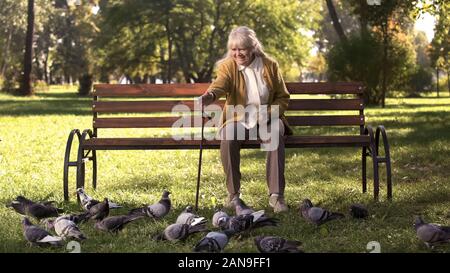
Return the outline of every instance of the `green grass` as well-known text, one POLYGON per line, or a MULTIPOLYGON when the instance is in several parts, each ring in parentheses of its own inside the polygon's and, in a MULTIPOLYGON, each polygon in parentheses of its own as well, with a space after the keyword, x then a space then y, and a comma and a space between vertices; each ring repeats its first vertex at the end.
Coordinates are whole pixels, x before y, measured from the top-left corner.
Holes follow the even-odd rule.
MULTIPOLYGON (((367 252, 366 246, 369 241, 380 241, 382 252, 430 252, 416 237, 412 227, 413 215, 421 214, 429 221, 450 226, 450 97, 437 98, 430 97, 407 99, 388 99, 386 108, 367 108, 367 123, 375 125, 383 124, 387 129, 392 155, 394 198, 392 202, 386 201, 385 176, 381 176, 381 198, 379 202, 373 202, 371 179, 367 195, 361 192, 360 150, 355 148, 286 149, 286 199, 291 208, 288 214, 278 216, 283 224, 278 228, 267 228, 254 231, 250 237, 231 241, 224 252, 256 252, 252 237, 260 234, 277 235, 302 241, 306 252, 367 252), (298 215, 298 204, 304 198, 309 198, 316 204, 348 214, 348 207, 355 202, 365 204, 372 214, 368 220, 360 221, 347 217, 343 220, 332 222, 318 228, 307 223, 298 215)), ((0 248, 0 252, 67 252, 66 248, 58 249, 29 247, 22 234, 21 216, 4 206, 19 194, 36 200, 49 199, 57 201, 58 206, 70 212, 80 212, 74 193, 75 170, 71 170, 70 182, 71 201, 64 204, 62 190, 63 160, 67 136, 72 128, 91 128, 90 99, 77 97, 75 90, 53 88, 29 98, 0 94, 0 248)), ((126 209, 158 201, 163 188, 172 191, 173 211, 161 221, 142 220, 128 226, 116 236, 99 232, 90 223, 80 226, 89 239, 81 244, 81 252, 191 252, 194 244, 202 237, 199 233, 182 243, 156 242, 148 238, 174 221, 181 210, 188 204, 194 204, 198 156, 198 150, 176 151, 98 151, 98 189, 93 191, 88 174, 86 190, 97 198, 107 197, 126 206, 123 210, 113 211, 113 214, 125 213, 126 209)), ((256 209, 266 209, 270 215, 265 177, 265 153, 255 150, 243 150, 241 166, 243 199, 256 209)), ((212 196, 222 203, 226 196, 225 183, 218 150, 208 150, 204 152, 201 187, 200 214, 210 219, 213 213, 212 196)), ((450 253, 450 246, 443 246, 434 251, 450 253)), ((143 136, 151 133, 144 130, 143 136)))

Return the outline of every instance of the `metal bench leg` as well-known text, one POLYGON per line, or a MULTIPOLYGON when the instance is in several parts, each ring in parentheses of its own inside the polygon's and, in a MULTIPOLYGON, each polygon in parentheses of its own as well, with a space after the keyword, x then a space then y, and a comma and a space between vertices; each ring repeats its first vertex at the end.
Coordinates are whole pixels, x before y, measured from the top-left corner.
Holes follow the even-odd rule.
MULTIPOLYGON (((80 144, 78 152, 77 163, 77 174, 76 189, 80 188, 84 188, 85 172, 85 164, 83 159, 84 151, 81 144, 80 144)), ((80 199, 77 193, 77 202, 80 203, 80 199)))
POLYGON ((363 147, 362 150, 362 192, 365 193, 367 192, 367 155, 367 147, 363 147))
MULTIPOLYGON (((371 156, 372 158, 373 168, 374 188, 373 187, 374 195, 374 199, 377 200, 379 199, 379 175, 378 164, 378 160, 376 152, 376 146, 373 128, 369 125, 368 124, 364 130, 364 135, 369 135, 370 139, 370 141, 368 149, 369 153, 366 153, 366 156, 371 156)), ((363 174, 363 184, 364 182, 365 174, 363 174)), ((367 149, 365 146, 362 150, 367 149)), ((364 164, 364 159, 363 161, 363 166, 364 164)))
MULTIPOLYGON (((64 159, 63 183, 64 199, 65 201, 69 201, 69 185, 68 187, 69 181, 69 167, 75 167, 79 166, 77 165, 77 161, 71 162, 70 160, 70 156, 71 148, 74 136, 76 135, 78 139, 78 140, 80 144, 81 139, 81 135, 79 129, 75 129, 70 132, 67 142, 64 159)), ((78 168, 77 167, 77 172, 78 172, 78 168)))
POLYGON ((386 169, 387 189, 387 198, 392 201, 392 183, 391 162, 389 144, 388 142, 386 130, 385 130, 384 126, 381 125, 377 127, 376 134, 376 149, 377 159, 379 163, 385 163, 386 165, 386 169), (379 155, 379 147, 380 133, 383 139, 384 153, 384 157, 380 156, 379 155))
POLYGON ((96 152, 94 149, 92 152, 93 171, 93 178, 92 185, 94 189, 95 190, 97 186, 97 161, 96 152))
MULTIPOLYGON (((89 136, 91 139, 93 136, 93 132, 89 129, 85 129, 81 135, 81 139, 78 151, 77 164, 78 168, 77 173, 77 186, 76 184, 77 189, 80 188, 84 188, 85 184, 86 163, 88 160, 92 160, 94 164, 93 165, 93 182, 94 188, 96 185, 97 172, 96 167, 96 155, 95 151, 88 150, 86 154, 82 144, 86 139, 89 136), (90 157, 88 157, 88 156, 91 151, 94 154, 90 157)), ((77 201, 80 202, 79 196, 77 194, 77 201)))

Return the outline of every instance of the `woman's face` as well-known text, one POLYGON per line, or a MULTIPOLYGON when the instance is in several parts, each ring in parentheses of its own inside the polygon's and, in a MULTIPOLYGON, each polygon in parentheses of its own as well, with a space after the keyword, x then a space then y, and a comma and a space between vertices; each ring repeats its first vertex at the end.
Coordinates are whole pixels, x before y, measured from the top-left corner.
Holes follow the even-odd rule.
POLYGON ((238 65, 247 66, 253 61, 254 57, 252 52, 250 48, 238 47, 239 46, 234 46, 231 48, 232 56, 232 57, 234 60, 238 65))

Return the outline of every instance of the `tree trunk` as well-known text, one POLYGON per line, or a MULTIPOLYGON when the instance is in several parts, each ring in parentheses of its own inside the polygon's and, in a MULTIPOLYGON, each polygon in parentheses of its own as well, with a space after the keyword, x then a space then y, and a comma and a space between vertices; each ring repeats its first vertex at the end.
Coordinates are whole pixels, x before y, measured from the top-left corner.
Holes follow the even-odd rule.
POLYGON ((49 79, 48 64, 49 53, 50 52, 46 51, 45 56, 43 63, 44 69, 44 78, 45 82, 49 85, 50 83, 49 79))
POLYGON ((449 95, 450 97, 450 69, 447 69, 447 83, 449 95))
POLYGON ((22 79, 21 86, 19 91, 20 95, 32 95, 33 91, 31 82, 32 62, 32 52, 34 28, 34 0, 28 0, 28 9, 27 28, 25 46, 23 78, 22 79))
POLYGON ((336 10, 332 1, 333 0, 326 0, 328 10, 333 23, 333 25, 338 35, 341 42, 346 42, 347 40, 347 38, 341 24, 340 23, 336 10))
POLYGON ((436 87, 437 97, 439 97, 439 69, 440 68, 436 67, 436 87))
POLYGON ((3 51, 3 57, 2 64, 0 68, 0 76, 3 77, 4 77, 8 63, 8 59, 10 46, 14 29, 12 28, 10 28, 6 43, 3 51))
POLYGON ((387 85, 388 55, 388 47, 389 43, 388 38, 388 32, 387 19, 382 27, 383 31, 383 55, 382 76, 382 89, 381 100, 382 108, 386 107, 385 106, 385 98, 387 91, 387 85))
POLYGON ((366 36, 368 33, 368 23, 369 25, 368 18, 369 18, 368 9, 367 0, 359 0, 359 14, 360 32, 362 37, 366 36))
POLYGON ((172 35, 170 27, 170 11, 169 9, 167 16, 166 27, 166 31, 168 43, 168 54, 167 69, 166 82, 169 83, 171 82, 172 72, 172 56, 173 44, 172 35))

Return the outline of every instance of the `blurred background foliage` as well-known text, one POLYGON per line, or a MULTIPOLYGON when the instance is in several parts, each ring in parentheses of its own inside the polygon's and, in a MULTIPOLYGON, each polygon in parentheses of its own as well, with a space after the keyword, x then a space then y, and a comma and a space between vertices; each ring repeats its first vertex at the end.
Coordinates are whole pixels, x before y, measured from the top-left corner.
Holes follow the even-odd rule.
POLYGON ((43 89, 52 84, 78 84, 80 95, 88 95, 93 82, 134 83, 209 82, 214 79, 215 62, 225 54, 227 37, 232 28, 241 25, 247 25, 255 30, 266 51, 278 61, 287 81, 361 81, 366 85, 365 97, 367 102, 384 106, 385 97, 395 94, 406 96, 416 96, 425 91, 441 91, 449 89, 450 65, 450 2, 443 0, 415 0, 411 1, 391 0, 372 1, 362 0, 324 0, 320 1, 304 0, 135 0, 1 0, 0 5, 0 89, 11 93, 31 95, 36 88, 43 89), (424 15, 434 18, 433 37, 427 37, 424 32, 415 30, 415 22, 424 15), (26 35, 31 35, 32 61, 31 73, 24 70, 26 35), (28 73, 32 86, 24 91, 22 83, 28 73), (27 32, 31 22, 35 28, 27 32))

